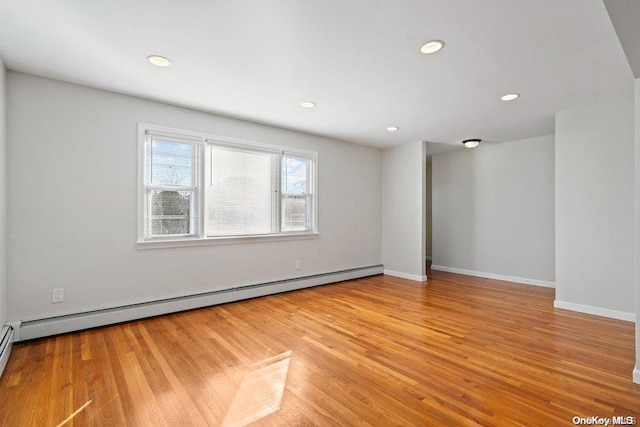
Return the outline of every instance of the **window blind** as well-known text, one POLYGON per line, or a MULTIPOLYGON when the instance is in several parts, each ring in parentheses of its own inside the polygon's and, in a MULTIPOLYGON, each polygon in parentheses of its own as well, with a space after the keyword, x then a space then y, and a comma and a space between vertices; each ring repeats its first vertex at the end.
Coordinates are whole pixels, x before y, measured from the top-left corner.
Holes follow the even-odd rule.
POLYGON ((277 233, 278 217, 277 188, 278 154, 273 152, 209 144, 206 149, 207 164, 205 177, 206 217, 206 237, 257 235, 277 233))

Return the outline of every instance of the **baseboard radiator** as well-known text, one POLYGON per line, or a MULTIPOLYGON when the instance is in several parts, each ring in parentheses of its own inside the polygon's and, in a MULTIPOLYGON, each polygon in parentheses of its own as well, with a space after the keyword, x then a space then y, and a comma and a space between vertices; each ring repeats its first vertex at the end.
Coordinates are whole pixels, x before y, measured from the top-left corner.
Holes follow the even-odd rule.
POLYGON ((382 274, 383 270, 382 264, 303 277, 257 284, 218 291, 110 308, 22 322, 16 335, 16 341, 22 341, 97 327, 166 314, 221 304, 247 299, 290 291, 337 282, 382 274))
POLYGON ((8 326, 4 326, 0 332, 0 376, 1 376, 7 363, 12 349, 13 343, 13 327, 6 325, 8 326))

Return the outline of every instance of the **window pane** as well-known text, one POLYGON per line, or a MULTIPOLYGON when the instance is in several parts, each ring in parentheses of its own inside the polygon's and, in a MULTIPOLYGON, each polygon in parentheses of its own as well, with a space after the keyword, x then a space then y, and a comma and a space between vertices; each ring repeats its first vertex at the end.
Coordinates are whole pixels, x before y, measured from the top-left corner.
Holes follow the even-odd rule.
POLYGON ((237 150, 223 147, 209 146, 207 154, 207 169, 206 174, 207 192, 206 196, 207 232, 208 236, 230 236, 264 234, 273 233, 277 198, 275 183, 277 160, 277 156, 270 153, 237 150))
POLYGON ((147 235, 152 236, 181 235, 193 234, 193 228, 195 223, 195 219, 192 215, 193 210, 193 192, 189 191, 185 191, 149 190, 147 197, 147 222, 148 226, 147 235))
POLYGON ((283 157, 282 178, 282 192, 288 194, 304 194, 309 193, 309 182, 308 175, 310 160, 286 156, 283 157))
POLYGON ((281 229, 283 232, 302 231, 313 231, 312 186, 311 178, 312 174, 313 161, 309 159, 295 157, 288 155, 284 155, 282 161, 281 181, 282 193, 281 222, 281 229))
POLYGON ((312 231, 311 212, 311 196, 304 196, 287 195, 283 196, 282 217, 282 232, 301 231, 312 231))
POLYGON ((196 147, 194 144, 165 141, 159 139, 153 138, 146 144, 146 184, 161 186, 175 186, 194 187, 195 172, 196 147))

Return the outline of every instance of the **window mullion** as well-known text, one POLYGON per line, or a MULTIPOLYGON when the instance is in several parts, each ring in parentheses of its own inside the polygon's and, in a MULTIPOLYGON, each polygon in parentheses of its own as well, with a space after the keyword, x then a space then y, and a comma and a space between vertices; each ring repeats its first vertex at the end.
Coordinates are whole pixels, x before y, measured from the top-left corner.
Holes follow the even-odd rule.
POLYGON ((205 190, 206 156, 206 144, 203 137, 200 142, 198 151, 197 168, 196 193, 197 193, 198 210, 199 216, 197 224, 198 224, 198 229, 196 235, 200 238, 205 238, 206 236, 205 206, 206 200, 205 190))
POLYGON ((277 157, 277 166, 275 172, 275 181, 276 203, 276 207, 274 215, 275 229, 275 234, 280 234, 282 231, 282 200, 283 196, 282 185, 282 179, 283 161, 284 157, 282 151, 280 151, 277 157))
POLYGON ((144 188, 148 190, 163 191, 196 191, 198 187, 180 186, 169 186, 149 185, 145 185, 144 188))

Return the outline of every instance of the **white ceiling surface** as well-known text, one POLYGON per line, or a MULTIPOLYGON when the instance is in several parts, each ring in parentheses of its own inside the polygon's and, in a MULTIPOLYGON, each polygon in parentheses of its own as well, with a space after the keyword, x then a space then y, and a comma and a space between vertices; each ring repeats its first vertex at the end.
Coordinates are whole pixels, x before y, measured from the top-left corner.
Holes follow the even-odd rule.
POLYGON ((465 138, 475 137, 500 142, 554 133, 554 112, 634 95, 632 74, 602 0, 428 0, 262 0, 199 0, 181 2, 166 0, 29 0, 0 0, 0 55, 9 69, 157 100, 211 112, 378 147, 386 147, 417 140, 456 144, 465 138), (446 47, 432 56, 419 53, 420 45, 431 39, 444 39, 446 47), (174 65, 165 69, 154 67, 145 60, 149 54, 168 56, 174 65), (500 95, 519 91, 521 98, 512 102, 499 101, 500 95), (318 103, 314 109, 303 109, 298 104, 306 99, 318 103), (386 132, 386 126, 400 126, 399 132, 386 132))
POLYGON ((640 79, 640 1, 636 0, 605 0, 605 4, 616 32, 629 62, 635 77, 640 79))

